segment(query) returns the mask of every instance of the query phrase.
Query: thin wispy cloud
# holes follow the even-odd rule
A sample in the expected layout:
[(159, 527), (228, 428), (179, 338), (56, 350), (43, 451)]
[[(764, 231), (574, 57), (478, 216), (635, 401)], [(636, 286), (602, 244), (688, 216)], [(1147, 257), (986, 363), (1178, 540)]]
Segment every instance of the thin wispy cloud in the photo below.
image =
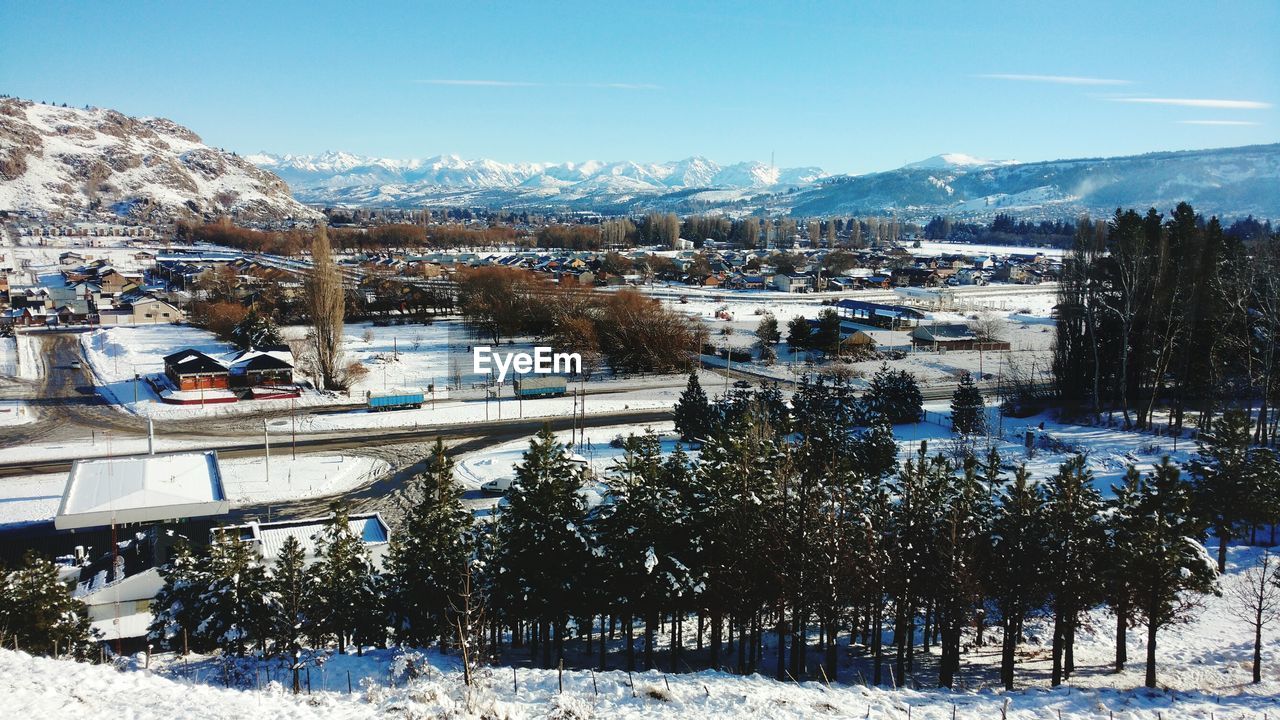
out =
[(1113, 102), (1165, 105), (1187, 107), (1242, 110), (1268, 109), (1272, 107), (1271, 103), (1251, 100), (1184, 98), (1134, 97), (1121, 97), (1107, 98)]
[(977, 75), (978, 78), (1011, 81), (1031, 82), (1083, 86), (1104, 86), (1131, 85), (1132, 81), (1120, 79), (1076, 76), (1025, 74), (999, 73)]
[(649, 83), (608, 82), (604, 83), (592, 82), (542, 82), (478, 79), (426, 79), (415, 81), (416, 84), (425, 85), (470, 87), (517, 88), (551, 87), (560, 88), (617, 89), (626, 90), (660, 90), (661, 86)]
[(540, 83), (496, 80), (472, 79), (429, 79), (427, 80), (419, 80), (416, 84), (432, 85), (455, 86), (496, 87), (533, 87), (540, 86)]
[(1179, 124), (1209, 126), (1257, 126), (1261, 124), (1253, 121), (1231, 120), (1220, 120), (1207, 119), (1203, 120), (1183, 120), (1175, 121)]

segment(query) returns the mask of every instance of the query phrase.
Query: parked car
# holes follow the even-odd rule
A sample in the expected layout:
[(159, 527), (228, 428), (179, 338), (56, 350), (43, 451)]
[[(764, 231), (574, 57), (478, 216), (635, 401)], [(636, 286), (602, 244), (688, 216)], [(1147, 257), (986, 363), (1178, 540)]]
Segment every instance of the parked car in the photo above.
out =
[(70, 369), (78, 370), (82, 369), (82, 364), (80, 360), (75, 360), (70, 363)]
[(504, 477), (488, 481), (481, 485), (481, 491), (488, 494), (503, 494), (510, 489), (513, 484), (515, 479), (512, 477)]

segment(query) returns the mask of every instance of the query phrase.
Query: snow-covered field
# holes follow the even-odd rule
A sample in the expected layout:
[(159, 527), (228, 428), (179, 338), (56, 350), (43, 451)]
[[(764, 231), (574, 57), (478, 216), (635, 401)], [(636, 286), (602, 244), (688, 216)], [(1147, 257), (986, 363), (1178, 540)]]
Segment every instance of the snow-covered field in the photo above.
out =
[[(237, 458), (220, 460), (225, 490), (233, 505), (268, 503), (340, 493), (370, 482), (390, 471), (390, 465), (382, 459), (359, 455), (299, 455), (295, 461), (286, 448), (280, 448), (271, 457), (269, 478), (265, 458)], [(0, 479), (0, 526), (48, 521), (55, 515), (67, 481), (67, 474), (40, 475)]]
[[(130, 413), (157, 419), (172, 419), (219, 415), (234, 415), (289, 408), (290, 400), (251, 400), (221, 404), (217, 403), (184, 405), (166, 404), (146, 381), (145, 377), (163, 375), (163, 357), (190, 347), (217, 360), (224, 360), (235, 351), (234, 346), (219, 340), (210, 332), (186, 325), (154, 325), (98, 329), (80, 335), (81, 349), (97, 391), (107, 401)], [(296, 401), (297, 406), (326, 405), (341, 402), (341, 398), (313, 391), (304, 391)]]

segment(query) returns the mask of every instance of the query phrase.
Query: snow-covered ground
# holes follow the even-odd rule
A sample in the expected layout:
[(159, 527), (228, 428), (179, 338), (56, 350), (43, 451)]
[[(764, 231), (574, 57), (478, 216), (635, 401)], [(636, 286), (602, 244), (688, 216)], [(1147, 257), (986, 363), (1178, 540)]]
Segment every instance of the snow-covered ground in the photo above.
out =
[[(1175, 444), (1173, 436), (1159, 436), (1151, 433), (1127, 431), (1115, 427), (1091, 426), (1059, 422), (1047, 413), (1023, 419), (1001, 418), (994, 408), (988, 408), (988, 423), (994, 444), (1001, 456), (1002, 463), (1008, 470), (1025, 463), (1033, 480), (1044, 480), (1056, 473), (1060, 465), (1075, 455), (1084, 454), (1088, 468), (1095, 476), (1095, 486), (1106, 496), (1111, 495), (1111, 484), (1120, 482), (1131, 463), (1141, 472), (1148, 472), (1166, 456), (1176, 463), (1186, 462), (1197, 451), (1194, 441), (1183, 438)], [(930, 455), (941, 453), (948, 455), (955, 445), (949, 422), (950, 410), (949, 400), (925, 404), (925, 421), (916, 424), (895, 426), (894, 433), (898, 441), (901, 461), (914, 456), (921, 442), (925, 441)], [(1032, 435), (1032, 450), (1026, 449), (1026, 435)], [(979, 451), (985, 454), (986, 439), (979, 441)]]
[[(309, 662), (301, 696), (290, 694), (288, 669), (278, 659), (248, 668), (241, 690), (223, 687), (217, 657), (154, 655), (148, 670), (141, 655), (120, 661), (119, 668), (32, 657), (12, 650), (0, 650), (0, 688), (14, 717), (240, 718), (245, 716), (304, 718), (440, 717), (445, 718), (806, 718), (820, 717), (941, 720), (1054, 720), (1259, 720), (1280, 715), (1280, 671), (1275, 666), (1280, 649), (1273, 629), (1265, 638), (1263, 683), (1247, 685), (1251, 652), (1251, 630), (1231, 617), (1224, 599), (1211, 597), (1194, 623), (1162, 632), (1159, 647), (1161, 690), (1143, 690), (1141, 662), (1132, 662), (1123, 674), (1108, 671), (1113, 648), (1105, 611), (1091, 613), (1076, 646), (1077, 671), (1069, 685), (1049, 690), (1042, 681), (1047, 649), (1033, 644), (1020, 659), (1019, 689), (1009, 692), (968, 681), (982, 666), (998, 662), (998, 646), (966, 653), (959, 673), (965, 689), (950, 690), (868, 688), (849, 673), (831, 682), (781, 683), (759, 675), (741, 676), (711, 671), (684, 674), (566, 671), (502, 667), (479, 670), (472, 688), (464, 686), (457, 657), (411, 651), (371, 650), (362, 655), (328, 655), (322, 664)], [(1240, 570), (1258, 555), (1257, 549), (1233, 548), (1224, 584), (1238, 581)], [(1130, 632), (1130, 657), (1140, 659), (1145, 651), (1142, 628)], [(404, 673), (409, 664), (418, 669), (414, 680)]]
[[(153, 325), (105, 328), (83, 333), (80, 337), (81, 349), (97, 391), (107, 401), (130, 413), (157, 419), (171, 419), (221, 415), (234, 415), (289, 408), (290, 400), (250, 400), (237, 402), (182, 405), (164, 403), (145, 378), (163, 375), (165, 356), (188, 348), (192, 348), (224, 363), (235, 350), (234, 346), (219, 340), (210, 332), (186, 325)], [(307, 390), (295, 402), (298, 406), (327, 405), (343, 401), (328, 394)], [(218, 393), (211, 390), (210, 397)]]
[[(816, 366), (804, 352), (794, 353), (786, 343), (787, 323), (797, 316), (813, 320), (835, 299), (848, 298), (887, 304), (917, 306), (927, 317), (921, 324), (969, 323), (977, 320), (994, 321), (1000, 339), (1010, 342), (1010, 351), (914, 351), (908, 330), (889, 330), (867, 325), (845, 324), (860, 329), (873, 338), (881, 351), (896, 350), (908, 353), (905, 358), (889, 361), (892, 368), (909, 370), (923, 384), (952, 384), (961, 373), (1000, 375), (1013, 363), (1026, 370), (1034, 366), (1047, 372), (1055, 330), (1051, 311), (1057, 300), (1052, 286), (998, 286), (947, 288), (965, 310), (935, 310), (891, 291), (875, 290), (833, 294), (788, 294), (765, 291), (698, 290), (658, 294), (665, 304), (700, 321), (708, 330), (707, 342), (717, 348), (756, 349), (758, 323), (767, 314), (774, 315), (784, 341), (776, 346), (777, 362), (770, 367), (757, 360), (745, 366), (735, 363), (736, 368), (786, 383), (830, 365), (817, 358)], [(875, 359), (840, 366), (866, 376), (873, 374), (883, 360)], [(709, 357), (708, 364), (724, 364)]]
[[(303, 454), (292, 460), (287, 448), (279, 448), (270, 459), (270, 475), (264, 458), (237, 458), (220, 460), (225, 490), (233, 505), (266, 503), (337, 494), (366, 484), (390, 471), (390, 465), (382, 459), (359, 455), (323, 455)], [(0, 526), (48, 521), (55, 515), (67, 481), (67, 474), (46, 474), (42, 475), (0, 479)]]

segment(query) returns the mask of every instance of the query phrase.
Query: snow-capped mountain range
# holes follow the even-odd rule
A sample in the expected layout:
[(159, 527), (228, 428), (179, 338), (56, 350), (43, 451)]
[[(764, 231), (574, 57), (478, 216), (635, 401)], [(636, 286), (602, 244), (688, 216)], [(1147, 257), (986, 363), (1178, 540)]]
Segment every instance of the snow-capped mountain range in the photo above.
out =
[(958, 154), (942, 155), (887, 172), (829, 178), (815, 187), (798, 192), (785, 199), (788, 210), (799, 215), (878, 214), (893, 213), (909, 219), (925, 219), (934, 215), (980, 218), (1003, 212), (1029, 217), (1070, 219), (1083, 213), (1106, 217), (1119, 207), (1167, 211), (1183, 200), (1189, 202), (1200, 212), (1222, 216), (1280, 218), (1280, 144), (1155, 153), (1131, 156), (1028, 162), (990, 162)]
[(258, 154), (247, 158), (287, 180), (298, 198), (308, 203), (353, 206), (477, 206), (509, 208), (566, 208), (614, 213), (660, 210), (677, 212), (792, 213), (800, 215), (893, 214), (906, 219), (926, 220), (933, 215), (983, 219), (1004, 211), (1032, 218), (1072, 218), (1083, 213), (1107, 216), (1117, 207), (1154, 207), (1164, 210), (1185, 199), (1204, 212), (1228, 216), (1280, 217), (1280, 144), (1219, 149), (1154, 153), (1135, 156), (1030, 162), (988, 160), (961, 153), (944, 153), (888, 171), (854, 176), (831, 176), (816, 168), (777, 169), (759, 162), (722, 165), (698, 156), (675, 162), (506, 163), (441, 156), (423, 160), (391, 160), (334, 152), (311, 156)]
[(507, 204), (618, 203), (631, 198), (652, 197), (692, 189), (715, 189), (747, 194), (773, 192), (808, 186), (828, 175), (818, 167), (776, 168), (756, 161), (722, 165), (702, 157), (659, 163), (616, 162), (506, 163), (486, 159), (470, 160), (453, 155), (407, 160), (366, 157), (343, 152), (328, 152), (317, 155), (278, 155), (263, 152), (245, 158), (262, 168), (273, 172), (289, 183), (297, 197), (306, 202), (368, 205), (463, 204), (464, 199), (507, 197)]
[(36, 213), (59, 219), (90, 219), (105, 216), (125, 216), (144, 221), (160, 222), (176, 219), (210, 219), (227, 216), (245, 222), (313, 221), (321, 214), (295, 200), (282, 180), (233, 154), (207, 146), (195, 132), (163, 118), (132, 118), (110, 109), (86, 109), (42, 104), (14, 98), (0, 98), (0, 210)]

